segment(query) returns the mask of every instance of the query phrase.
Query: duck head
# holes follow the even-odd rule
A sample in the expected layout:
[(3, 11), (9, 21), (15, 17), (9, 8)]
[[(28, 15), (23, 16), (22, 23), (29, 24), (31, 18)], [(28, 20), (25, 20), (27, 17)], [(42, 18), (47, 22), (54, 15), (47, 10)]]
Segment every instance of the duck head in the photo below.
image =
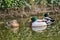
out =
[(49, 13), (48, 12), (44, 14), (44, 17), (48, 17), (49, 15), (48, 16)]
[(33, 22), (34, 22), (38, 19), (36, 17), (32, 17), (31, 20)]

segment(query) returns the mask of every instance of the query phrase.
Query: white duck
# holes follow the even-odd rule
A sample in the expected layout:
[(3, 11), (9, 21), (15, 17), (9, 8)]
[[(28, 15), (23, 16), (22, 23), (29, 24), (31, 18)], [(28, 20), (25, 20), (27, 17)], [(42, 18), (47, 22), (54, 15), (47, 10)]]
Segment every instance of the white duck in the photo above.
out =
[(41, 19), (37, 19), (34, 17), (32, 17), (31, 20), (32, 20), (31, 24), (31, 28), (32, 30), (37, 32), (41, 32), (47, 28), (47, 23), (45, 22)]
[(8, 25), (6, 27), (10, 29), (13, 33), (17, 33), (17, 32), (19, 28), (19, 22), (18, 24), (17, 20), (12, 20), (6, 23)]

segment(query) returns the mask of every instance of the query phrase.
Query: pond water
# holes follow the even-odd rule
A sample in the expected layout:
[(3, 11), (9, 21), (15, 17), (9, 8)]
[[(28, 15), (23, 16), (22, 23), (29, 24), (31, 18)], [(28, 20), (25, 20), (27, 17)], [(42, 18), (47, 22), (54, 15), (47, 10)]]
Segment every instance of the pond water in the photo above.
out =
[[(23, 18), (19, 18), (15, 19), (18, 20), (19, 24), (20, 24), (18, 33), (15, 34), (10, 31), (10, 30), (5, 28), (6, 24), (4, 23), (5, 24), (0, 24), (0, 40), (60, 40), (60, 17), (59, 19), (60, 15), (55, 16), (57, 15), (53, 16), (52, 16), (55, 20), (54, 24), (49, 26), (48, 27), (43, 33), (38, 33), (31, 30), (29, 26), (30, 18), (32, 17)], [(11, 20), (12, 19), (3, 19), (5, 20), (0, 20), (4, 22)], [(38, 17), (37, 15), (38, 18), (43, 18), (40, 16)]]

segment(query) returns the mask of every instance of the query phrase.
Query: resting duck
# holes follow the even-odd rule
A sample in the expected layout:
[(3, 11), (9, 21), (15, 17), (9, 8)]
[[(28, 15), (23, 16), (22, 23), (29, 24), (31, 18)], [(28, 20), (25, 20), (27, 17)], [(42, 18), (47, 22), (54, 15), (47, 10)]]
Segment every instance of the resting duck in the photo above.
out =
[(7, 28), (11, 29), (11, 30), (13, 33), (17, 33), (18, 28), (19, 30), (19, 25), (17, 21), (18, 20), (12, 20), (6, 23), (7, 24)]
[(55, 20), (53, 18), (49, 17), (48, 13), (45, 13), (44, 16), (43, 21), (44, 21), (48, 24), (46, 25), (51, 25)]
[(37, 32), (41, 32), (47, 28), (47, 23), (45, 22), (41, 19), (37, 19), (34, 17), (32, 17), (31, 20), (31, 28), (32, 30)]
[(42, 19), (37, 19), (36, 17), (32, 17), (31, 20), (31, 29), (34, 31), (39, 32), (43, 32), (43, 29), (44, 31), (47, 27), (47, 25), (53, 24), (51, 23), (55, 21), (49, 17), (48, 18), (48, 14), (43, 15), (46, 16)]

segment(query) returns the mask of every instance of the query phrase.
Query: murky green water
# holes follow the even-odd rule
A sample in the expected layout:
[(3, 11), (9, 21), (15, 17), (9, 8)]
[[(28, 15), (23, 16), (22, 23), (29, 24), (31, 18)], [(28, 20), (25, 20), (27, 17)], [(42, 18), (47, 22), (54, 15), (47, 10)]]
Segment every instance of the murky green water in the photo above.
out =
[[(29, 26), (30, 18), (31, 17), (27, 18), (19, 18), (17, 19), (19, 23), (20, 24), (18, 33), (16, 34), (12, 33), (9, 29), (5, 28), (6, 24), (4, 23), (5, 24), (0, 24), (0, 40), (60, 40), (60, 20), (59, 16), (60, 18), (59, 14), (58, 16), (51, 16), (55, 19), (55, 23), (53, 25), (49, 26), (48, 27), (43, 33), (38, 33), (31, 30)], [(12, 19), (7, 20), (8, 19), (3, 20), (1, 20), (5, 22), (10, 20)], [(37, 18), (41, 18), (43, 17), (39, 17)]]

